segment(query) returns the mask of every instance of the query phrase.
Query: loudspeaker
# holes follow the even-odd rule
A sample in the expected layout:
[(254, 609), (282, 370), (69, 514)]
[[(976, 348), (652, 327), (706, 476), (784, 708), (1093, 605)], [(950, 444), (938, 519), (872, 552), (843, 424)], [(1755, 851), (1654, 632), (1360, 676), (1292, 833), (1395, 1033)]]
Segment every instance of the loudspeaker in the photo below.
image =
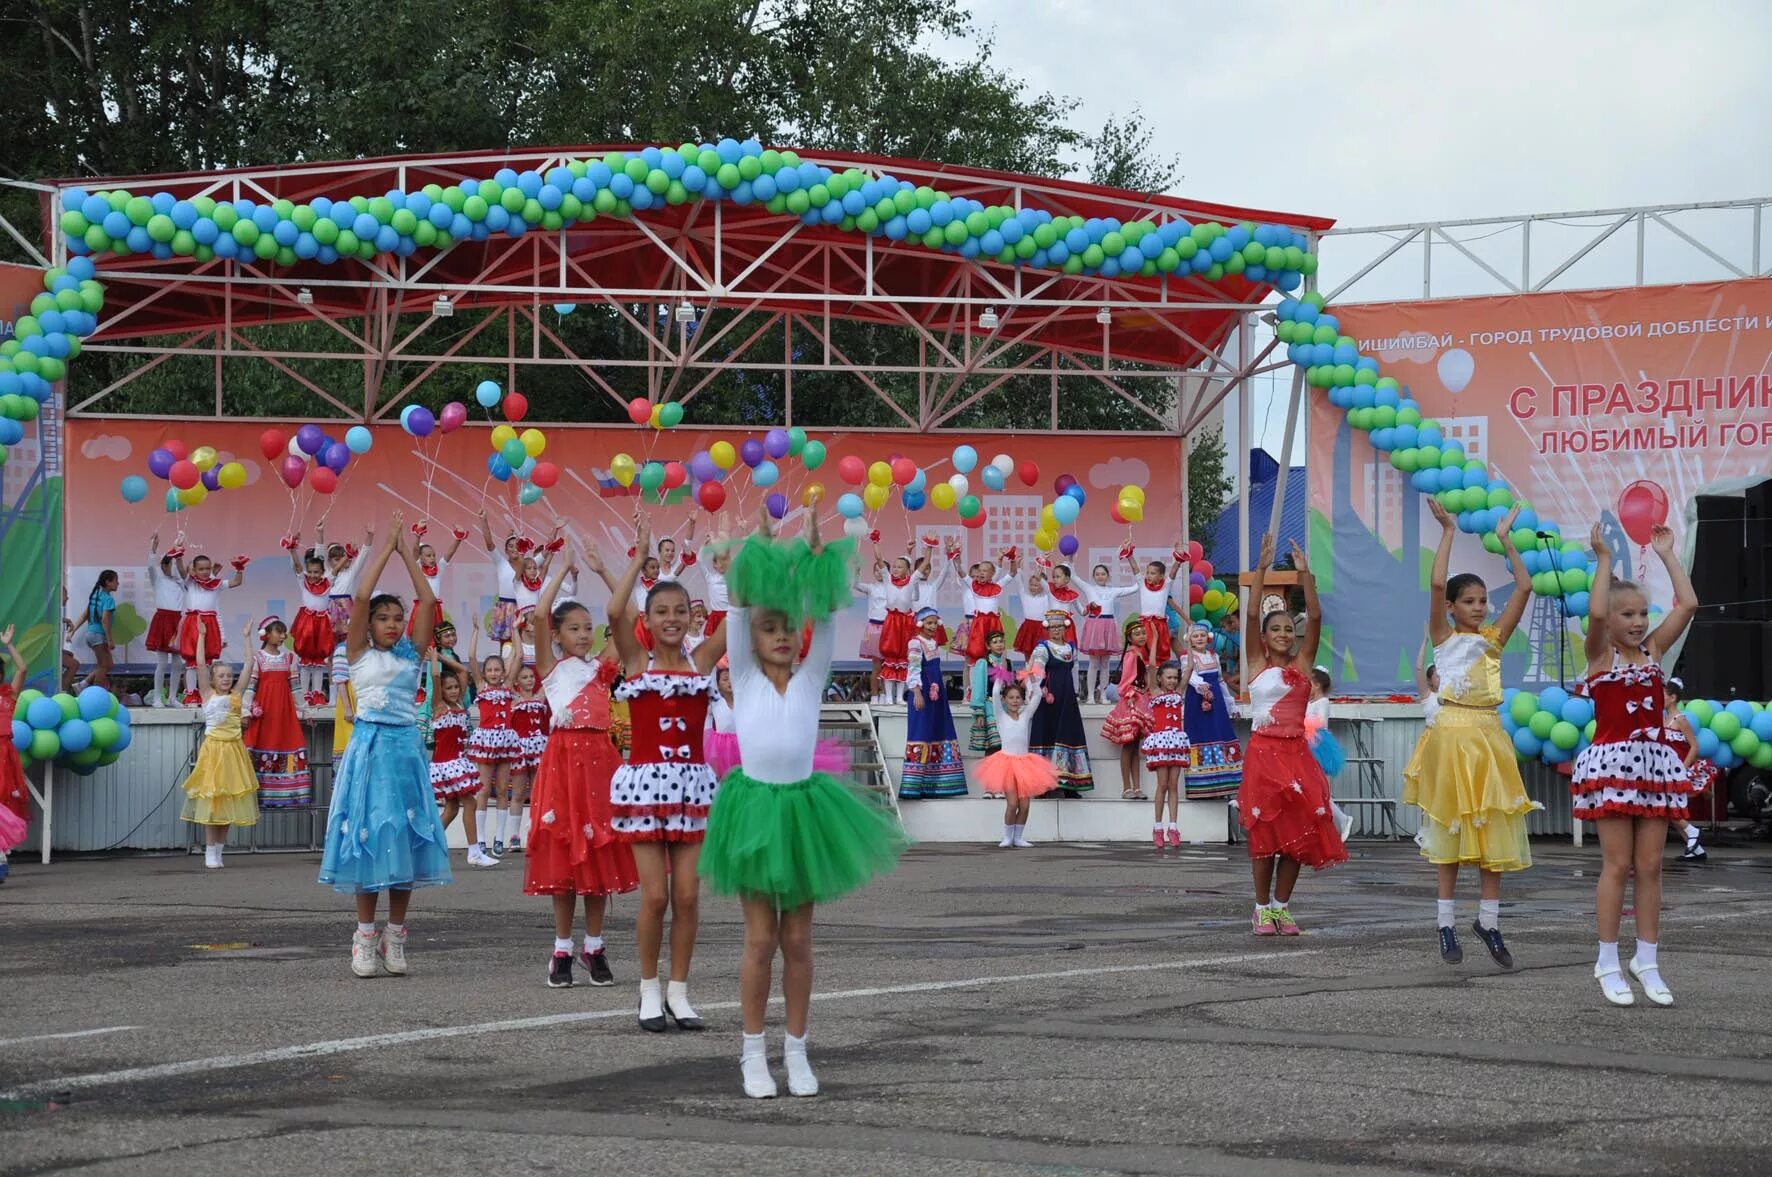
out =
[(1696, 520), (1701, 524), (1709, 521), (1730, 520), (1740, 520), (1746, 517), (1746, 497), (1722, 496), (1702, 496), (1696, 496), (1695, 503)]
[(1772, 653), (1772, 623), (1753, 621), (1725, 620), (1702, 617), (1693, 622), (1682, 651), (1679, 673), (1686, 685), (1686, 697), (1765, 699), (1765, 670)]
[(1747, 599), (1747, 553), (1744, 549), (1744, 522), (1742, 518), (1701, 519), (1696, 526), (1696, 537), (1691, 574), (1694, 589), (1700, 602), (1708, 606), (1727, 606), (1709, 615), (1734, 618), (1740, 603)]
[(1744, 619), (1772, 621), (1772, 480), (1749, 489), (1745, 497), (1743, 593), (1737, 615)]

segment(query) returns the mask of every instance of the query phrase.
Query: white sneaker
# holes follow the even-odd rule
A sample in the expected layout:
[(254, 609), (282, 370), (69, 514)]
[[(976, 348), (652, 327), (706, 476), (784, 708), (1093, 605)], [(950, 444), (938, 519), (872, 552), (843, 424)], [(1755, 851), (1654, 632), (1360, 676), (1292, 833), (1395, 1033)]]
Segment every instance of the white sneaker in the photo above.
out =
[(744, 1092), (747, 1097), (755, 1099), (768, 1099), (778, 1097), (778, 1085), (769, 1070), (762, 1036), (758, 1034), (756, 1043), (745, 1042), (741, 1059), (741, 1070)]
[(375, 934), (366, 934), (359, 931), (353, 933), (351, 956), (351, 970), (358, 978), (373, 978), (377, 973), (377, 963), (376, 959), (379, 937)]
[(1001, 841), (997, 844), (999, 848), (1011, 848), (1014, 844), (1014, 835), (1012, 830), (1006, 828)]
[(380, 933), (377, 952), (381, 966), (389, 974), (395, 976), (404, 976), (407, 972), (405, 952), (406, 931), (402, 929), (397, 932), (385, 926)]
[(1027, 839), (1024, 832), (1017, 830), (1011, 844), (1016, 848), (1031, 848), (1034, 844)]
[(477, 844), (469, 847), (467, 859), (469, 865), (479, 867), (495, 867), (500, 865), (500, 860), (489, 853)]
[(1353, 826), (1353, 820), (1352, 815), (1344, 811), (1340, 815), (1338, 822), (1338, 830), (1341, 840), (1345, 843), (1349, 840)]
[(213, 844), (205, 846), (205, 865), (207, 869), (218, 869), (224, 867), (223, 854), (223, 847), (219, 844)]
[(788, 1088), (790, 1095), (798, 1097), (812, 1097), (819, 1093), (818, 1081), (809, 1063), (804, 1039), (794, 1040), (788, 1037), (784, 1042), (784, 1062), (788, 1076)]

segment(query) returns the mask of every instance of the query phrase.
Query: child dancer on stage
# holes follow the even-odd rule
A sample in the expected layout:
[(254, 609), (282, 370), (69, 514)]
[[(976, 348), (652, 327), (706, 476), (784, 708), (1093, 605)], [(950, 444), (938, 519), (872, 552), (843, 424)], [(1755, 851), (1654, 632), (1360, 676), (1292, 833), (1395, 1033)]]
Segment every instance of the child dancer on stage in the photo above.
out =
[(513, 724), (511, 711), (516, 695), (506, 684), (506, 662), (496, 654), (480, 661), (477, 654), (478, 630), (470, 636), (469, 664), (476, 692), (478, 723), (469, 738), (468, 755), (480, 772), (482, 809), (481, 840), (468, 848), (468, 863), (474, 866), (497, 866), (499, 856), (489, 851), (488, 842), (496, 843), (502, 831), (502, 802), (509, 790), (512, 764), (521, 758), (521, 743)]
[(895, 705), (904, 700), (909, 670), (909, 646), (918, 629), (915, 617), (917, 591), (915, 576), (927, 581), (927, 568), (916, 574), (908, 557), (899, 557), (892, 562), (889, 573), (883, 570), (879, 573), (886, 613), (878, 644), (882, 668), (881, 675), (885, 690), (885, 703)]
[[(689, 616), (689, 595), (677, 581), (658, 582), (646, 595), (644, 615), (632, 616), (634, 587), (648, 558), (650, 535), (645, 519), (636, 517), (636, 555), (611, 596), (610, 634), (625, 674), (613, 696), (628, 703), (631, 716), (630, 759), (616, 770), (612, 785), (612, 829), (616, 837), (632, 846), (642, 894), (635, 927), (641, 977), (638, 1019), (643, 1030), (663, 1032), (667, 1012), (681, 1030), (704, 1028), (688, 999), (687, 984), (699, 921), (699, 855), (717, 782), (703, 755), (702, 739), (713, 682), (710, 674), (726, 650), (724, 625), (691, 654), (682, 647)], [(658, 965), (667, 908), (671, 914), (671, 977), (667, 991), (660, 992)], [(650, 650), (635, 637), (637, 619), (651, 643)]]
[(904, 799), (963, 797), (968, 791), (949, 698), (944, 682), (938, 633), (940, 619), (935, 610), (926, 608), (919, 613), (920, 632), (908, 642), (908, 704), (905, 752), (899, 795)]
[(330, 579), (326, 574), (326, 565), (318, 547), (301, 554), (300, 536), (298, 532), (284, 541), (297, 577), (301, 603), (290, 629), (294, 652), (299, 661), (302, 678), (299, 697), (310, 707), (324, 706), (328, 696), (321, 686), (327, 681), (326, 667), (336, 643), (329, 609)]
[[(612, 831), (611, 782), (622, 761), (609, 731), (611, 691), (620, 678), (620, 667), (607, 648), (602, 657), (592, 657), (596, 629), (590, 613), (577, 602), (554, 605), (564, 580), (576, 570), (569, 558), (543, 591), (537, 607), (537, 666), (554, 719), (532, 789), (532, 809), (538, 815), (525, 859), (524, 894), (551, 896), (555, 934), (547, 984), (554, 988), (572, 986), (572, 933), (577, 900), (584, 899), (584, 938), (579, 958), (593, 987), (615, 984), (605, 953), (603, 929), (608, 895), (634, 891), (640, 884), (633, 849)], [(582, 557), (587, 567), (609, 583), (596, 549), (587, 549)]]
[(336, 640), (343, 640), (347, 632), (357, 579), (362, 566), (363, 553), (374, 548), (374, 526), (366, 528), (363, 548), (347, 544), (326, 545), (324, 538), (324, 521), (316, 525), (316, 552), (325, 551), (329, 582), (328, 613)]
[[(1347, 851), (1335, 828), (1330, 810), (1327, 782), (1306, 744), (1303, 720), (1310, 688), (1307, 669), (1314, 664), (1320, 641), (1321, 610), (1303, 549), (1292, 543), (1293, 562), (1304, 592), (1307, 621), (1302, 643), (1295, 633), (1293, 616), (1283, 608), (1251, 622), (1245, 648), (1253, 711), (1252, 730), (1238, 797), (1239, 819), (1247, 834), (1256, 901), (1251, 928), (1257, 936), (1296, 936), (1300, 932), (1287, 904), (1302, 865), (1321, 869), (1347, 860)], [(1264, 535), (1250, 600), (1260, 603), (1266, 571), (1274, 561), (1274, 536)]]
[(1075, 684), (1076, 650), (1063, 636), (1074, 629), (1071, 615), (1060, 607), (1046, 613), (1048, 637), (1038, 645), (1026, 671), (1043, 694), (1031, 731), (1031, 752), (1051, 760), (1057, 773), (1061, 795), (1074, 798), (1093, 789), (1093, 777)]
[(462, 816), (467, 842), (471, 847), (478, 842), (473, 797), (480, 787), (478, 769), (466, 756), (468, 715), (462, 703), (466, 674), (444, 668), (437, 648), (434, 644), (429, 652), (432, 749), (429, 774), (433, 795), (441, 807), (440, 825), (446, 830), (458, 814)]
[(880, 645), (884, 623), (887, 615), (885, 576), (885, 563), (879, 557), (876, 549), (871, 578), (855, 585), (855, 592), (868, 600), (866, 622), (857, 655), (870, 664), (870, 702), (876, 706), (886, 702), (885, 686)]
[(991, 692), (1002, 740), (1002, 749), (984, 758), (974, 769), (986, 796), (1001, 796), (1005, 799), (1004, 834), (998, 848), (1027, 848), (1033, 845), (1025, 836), (1033, 798), (1053, 791), (1060, 784), (1057, 772), (1049, 758), (1029, 752), (1033, 720), (1041, 704), (1040, 693), (1029, 688), (1005, 670), (994, 670), (991, 676)]
[[(766, 1059), (764, 1030), (774, 957), (782, 953), (786, 1031), (784, 1050), (790, 1095), (814, 1096), (820, 1088), (806, 1055), (813, 972), (811, 937), (814, 905), (833, 901), (892, 867), (906, 844), (893, 813), (875, 799), (817, 770), (813, 761), (822, 698), (832, 659), (834, 638), (829, 616), (845, 604), (851, 592), (853, 545), (845, 541), (824, 548), (818, 534), (816, 513), (809, 514), (808, 541), (771, 542), (765, 512), (761, 530), (736, 553), (731, 568), (732, 607), (726, 624), (742, 765), (725, 778), (710, 814), (702, 867), (713, 891), (742, 898), (746, 927), (740, 982), (743, 1013), (742, 1078), (746, 1096), (769, 1099), (778, 1093)], [(800, 668), (794, 669), (804, 620), (812, 620), (812, 643)]]
[[(1161, 561), (1151, 561), (1145, 566), (1142, 579), (1137, 584), (1140, 614), (1152, 640), (1152, 661), (1158, 666), (1169, 660), (1172, 652), (1167, 618), (1170, 594), (1183, 565), (1184, 558), (1179, 549), (1179, 539), (1167, 570)], [(1137, 564), (1131, 549), (1122, 548), (1128, 565), (1137, 575)]]
[(1101, 706), (1110, 678), (1110, 665), (1115, 654), (1123, 649), (1125, 632), (1116, 615), (1117, 602), (1122, 598), (1138, 594), (1137, 582), (1121, 586), (1112, 585), (1110, 569), (1104, 564), (1098, 564), (1091, 570), (1092, 582), (1075, 585), (1084, 611), (1077, 641), (1079, 651), (1089, 659), (1079, 691), (1080, 697)]
[(1151, 721), (1148, 704), (1148, 676), (1153, 667), (1152, 652), (1153, 646), (1147, 621), (1134, 618), (1127, 621), (1121, 634), (1123, 643), (1117, 698), (1101, 727), (1101, 737), (1118, 747), (1122, 784), (1122, 800), (1145, 800), (1139, 763), (1142, 744)]
[(1591, 583), (1586, 675), (1581, 690), (1595, 702), (1596, 730), (1593, 742), (1576, 758), (1571, 782), (1575, 818), (1596, 822), (1603, 857), (1596, 902), (1600, 952), (1594, 970), (1606, 999), (1614, 1005), (1632, 1005), (1635, 997), (1620, 967), (1617, 943), (1626, 878), (1634, 870), (1636, 950), (1627, 967), (1654, 1004), (1671, 1005), (1674, 999), (1658, 970), (1661, 869), (1668, 821), (1687, 819), (1691, 782), (1680, 756), (1665, 742), (1663, 676), (1659, 661), (1682, 635), (1699, 605), (1687, 574), (1674, 553), (1674, 533), (1664, 525), (1653, 528), (1651, 542), (1674, 588), (1674, 602), (1662, 622), (1650, 633), (1647, 596), (1637, 584), (1612, 578), (1612, 555), (1597, 523), (1590, 538), (1599, 563)]
[[(235, 573), (232, 580), (225, 582), (220, 579), (218, 566), (206, 556), (198, 555), (190, 563), (190, 576), (186, 583), (185, 610), (180, 626), (179, 649), (185, 665), (185, 706), (198, 706), (203, 701), (197, 690), (199, 669), (208, 665), (204, 658), (220, 658), (223, 644), (217, 612), (220, 593), (227, 589), (239, 587), (249, 560), (244, 556), (236, 557), (232, 563)], [(205, 654), (198, 654), (201, 643)]]
[[(413, 888), (452, 882), (446, 845), (429, 781), (429, 769), (415, 719), (420, 651), (432, 642), (431, 592), (407, 544), (400, 513), (394, 513), (384, 545), (375, 552), (357, 586), (346, 641), (351, 683), (359, 706), (352, 738), (336, 771), (319, 882), (356, 897), (357, 929), (352, 939), (351, 969), (358, 978), (374, 977), (378, 965), (391, 975), (405, 975), (406, 916)], [(404, 606), (399, 596), (374, 591), (389, 558), (397, 551), (406, 565), (418, 603), (418, 618), (411, 638), (404, 637)], [(388, 923), (378, 936), (375, 923), (379, 894), (388, 893)]]
[[(1047, 634), (1046, 614), (1054, 607), (1043, 573), (1036, 566), (1021, 578), (1018, 594), (1021, 617), (1011, 648), (1023, 659), (1024, 665), (1031, 660), (1034, 651)], [(1018, 558), (1010, 561), (1011, 571), (1020, 577), (1020, 563)]]
[(486, 625), (486, 633), (495, 642), (502, 643), (511, 639), (517, 620), (517, 583), (525, 555), (531, 546), (530, 541), (513, 534), (506, 537), (501, 547), (495, 543), (486, 511), (482, 510), (479, 515), (483, 540), (487, 552), (493, 556), (498, 585), (498, 596)]
[[(237, 680), (230, 665), (219, 661), (210, 664), (201, 707), (206, 732), (194, 765), (183, 786), (186, 799), (180, 819), (205, 827), (205, 868), (221, 869), (225, 842), (230, 826), (250, 827), (256, 824), (258, 783), (241, 737), (242, 696), (257, 669), (250, 660)], [(200, 631), (197, 638), (199, 663), (207, 653), (207, 635)]]
[[(1717, 780), (1720, 774), (1716, 764), (1700, 755), (1696, 733), (1689, 719), (1679, 708), (1683, 685), (1680, 679), (1669, 676), (1664, 683), (1665, 710), (1663, 729), (1667, 741), (1677, 754), (1681, 755), (1691, 785), (1690, 796), (1696, 797), (1705, 793)], [(1700, 842), (1701, 830), (1687, 818), (1680, 828), (1686, 843), (1681, 858), (1688, 861), (1704, 861), (1708, 854)]]
[(155, 610), (145, 640), (146, 647), (154, 656), (154, 676), (149, 705), (159, 707), (171, 706), (176, 682), (174, 667), (179, 654), (179, 632), (184, 609), (186, 572), (183, 563), (184, 548), (177, 542), (163, 554), (159, 554), (159, 536), (157, 532), (151, 538), (147, 574), (154, 593)]
[(1220, 661), (1213, 647), (1213, 633), (1205, 622), (1196, 622), (1188, 629), (1184, 723), (1188, 742), (1184, 789), (1187, 800), (1202, 800), (1235, 796), (1241, 785), (1243, 770), (1242, 750), (1233, 725), (1230, 696), (1226, 688)]
[[(417, 546), (418, 565), (433, 593), (433, 634), (443, 621), (442, 590), (441, 581), (444, 570), (455, 557), (462, 543), (469, 534), (467, 530), (459, 527), (451, 527), (452, 540), (447, 553), (440, 557), (434, 547), (423, 539), (428, 527), (423, 521), (413, 525), (414, 542)], [(416, 615), (416, 602), (408, 620), (408, 637)]]
[[(1173, 662), (1151, 668), (1151, 697), (1148, 704), (1149, 726), (1141, 747), (1147, 765), (1156, 775), (1153, 844), (1180, 847), (1178, 817), (1182, 774), (1188, 762), (1188, 738), (1185, 731), (1185, 700), (1180, 667)], [(1166, 825), (1164, 819), (1165, 805), (1168, 812)]]
[(107, 569), (101, 572), (90, 594), (85, 613), (84, 640), (94, 656), (94, 668), (87, 682), (110, 691), (109, 676), (113, 662), (111, 629), (116, 607), (115, 593), (120, 587), (120, 578), (114, 570)]
[(251, 656), (256, 687), (246, 695), (245, 713), (249, 716), (242, 739), (258, 779), (259, 804), (268, 808), (304, 807), (312, 802), (312, 783), (306, 755), (306, 736), (296, 709), (293, 687), (296, 657), (283, 647), (289, 632), (280, 619), (273, 616), (262, 620), (255, 633), (261, 645)]
[[(502, 845), (507, 841), (512, 853), (521, 853), (524, 825), (530, 810), (532, 783), (549, 739), (550, 703), (543, 690), (539, 669), (540, 651), (546, 640), (538, 637), (536, 645), (536, 661), (519, 669), (516, 681), (516, 701), (512, 707), (512, 723), (520, 743), (520, 758), (512, 763), (510, 792), (506, 812), (506, 828), (502, 839), (495, 833), (495, 855), (503, 854)], [(545, 619), (539, 604), (533, 615), (538, 630), (545, 630)]]
[[(1312, 686), (1305, 719), (1306, 731), (1312, 754), (1327, 779), (1332, 782), (1345, 765), (1346, 755), (1339, 742), (1330, 730), (1331, 706), (1329, 695), (1332, 689), (1332, 680), (1326, 667), (1318, 666), (1313, 668), (1310, 675)], [(1331, 799), (1330, 810), (1338, 831), (1344, 842), (1351, 836), (1352, 818)]]
[[(994, 695), (990, 687), (994, 677), (1011, 678), (1004, 633), (999, 629), (987, 637), (984, 657), (973, 662), (968, 672), (973, 719), (968, 743), (972, 752), (983, 755), (994, 753), (1002, 747), (994, 712)], [(996, 795), (987, 789), (985, 796), (990, 797)]]
[(740, 763), (734, 716), (732, 709), (733, 699), (729, 659), (724, 657), (715, 669), (715, 693), (710, 699), (708, 719), (704, 732), (704, 749), (709, 765), (720, 780)]
[(1429, 633), (1441, 678), (1440, 709), (1433, 725), (1425, 730), (1404, 773), (1404, 802), (1422, 808), (1422, 854), (1438, 868), (1438, 942), (1443, 961), (1458, 964), (1463, 957), (1455, 929), (1455, 888), (1460, 864), (1475, 865), (1480, 872), (1481, 898), (1473, 929), (1500, 967), (1514, 967), (1499, 927), (1501, 874), (1532, 865), (1525, 815), (1540, 807), (1528, 799), (1514, 752), (1495, 711), (1502, 699), (1501, 655), (1531, 600), (1531, 579), (1510, 538), (1518, 507), (1496, 528), (1514, 575), (1514, 591), (1496, 623), (1488, 625), (1489, 599), (1483, 580), (1470, 572), (1447, 578), (1455, 521), (1436, 500), (1428, 505), (1443, 529), (1431, 573), (1432, 590), (1444, 598), (1430, 606)]
[(1082, 600), (1081, 592), (1072, 582), (1072, 569), (1066, 563), (1049, 566), (1047, 589), (1050, 600), (1047, 616), (1054, 610), (1063, 612), (1066, 618), (1063, 640), (1074, 647), (1079, 637), (1080, 617), (1086, 607)]
[[(19, 754), (11, 739), (0, 740), (0, 811), (11, 834), (0, 832), (0, 882), (4, 882), (8, 871), (7, 853), (23, 841), (30, 817), (30, 799)], [(25, 689), (28, 667), (13, 644), (14, 626), (8, 625), (0, 634), (0, 652), (4, 652), (5, 660), (0, 662), (0, 731), (10, 732), (19, 693)]]
[[(1004, 634), (1001, 617), (1001, 600), (1002, 586), (1010, 581), (1011, 575), (1006, 570), (999, 574), (993, 561), (985, 560), (975, 565), (974, 575), (963, 584), (964, 607), (968, 617), (968, 623), (965, 656), (967, 668), (988, 655), (991, 636)], [(988, 697), (975, 697), (975, 701), (987, 703)], [(1014, 549), (1006, 556), (1012, 560)]]

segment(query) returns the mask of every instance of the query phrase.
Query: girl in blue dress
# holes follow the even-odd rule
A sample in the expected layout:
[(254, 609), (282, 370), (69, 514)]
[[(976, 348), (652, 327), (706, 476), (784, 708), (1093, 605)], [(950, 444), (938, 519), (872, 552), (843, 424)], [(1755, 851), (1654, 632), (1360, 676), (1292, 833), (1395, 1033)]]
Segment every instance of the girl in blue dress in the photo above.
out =
[(906, 799), (960, 797), (969, 793), (950, 704), (943, 681), (939, 633), (940, 615), (932, 608), (921, 609), (916, 617), (921, 628), (908, 644), (908, 693), (906, 749), (899, 797)]
[(1224, 685), (1222, 668), (1214, 649), (1211, 627), (1196, 622), (1188, 631), (1188, 655), (1184, 715), (1184, 727), (1190, 745), (1183, 792), (1187, 801), (1235, 796), (1242, 780), (1242, 749), (1233, 726), (1229, 694)]
[[(355, 727), (336, 772), (319, 881), (356, 898), (358, 926), (352, 941), (351, 968), (356, 977), (374, 977), (379, 968), (394, 976), (405, 975), (406, 913), (413, 888), (452, 882), (444, 834), (430, 786), (429, 764), (417, 724), (417, 692), (421, 651), (431, 644), (435, 596), (409, 548), (401, 513), (395, 512), (386, 538), (356, 586), (344, 645), (355, 706)], [(392, 553), (398, 552), (407, 566), (418, 603), (411, 636), (406, 636), (403, 597), (373, 591)], [(379, 894), (388, 892), (388, 923), (379, 934), (375, 923)]]

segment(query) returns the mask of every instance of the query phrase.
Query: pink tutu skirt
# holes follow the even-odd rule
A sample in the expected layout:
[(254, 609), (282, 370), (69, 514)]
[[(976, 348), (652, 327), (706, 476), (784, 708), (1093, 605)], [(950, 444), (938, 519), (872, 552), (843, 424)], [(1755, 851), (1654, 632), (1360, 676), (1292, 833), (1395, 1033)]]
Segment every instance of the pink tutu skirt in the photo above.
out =
[(1106, 655), (1110, 656), (1120, 651), (1124, 643), (1123, 634), (1115, 618), (1108, 616), (1088, 616), (1083, 621), (1077, 646), (1084, 654), (1092, 656)]
[(1056, 789), (1059, 784), (1056, 767), (1044, 756), (997, 752), (981, 760), (973, 771), (984, 792), (1018, 799), (1036, 797)]
[(8, 806), (0, 805), (0, 853), (8, 852), (23, 842), (28, 828), (26, 821), (17, 814)]
[[(707, 764), (711, 767), (717, 778), (722, 779), (732, 770), (741, 766), (738, 743), (735, 732), (708, 731), (704, 734), (703, 749)], [(822, 740), (815, 745), (813, 767), (815, 772), (840, 777), (846, 775), (852, 766), (848, 747), (836, 741)]]

